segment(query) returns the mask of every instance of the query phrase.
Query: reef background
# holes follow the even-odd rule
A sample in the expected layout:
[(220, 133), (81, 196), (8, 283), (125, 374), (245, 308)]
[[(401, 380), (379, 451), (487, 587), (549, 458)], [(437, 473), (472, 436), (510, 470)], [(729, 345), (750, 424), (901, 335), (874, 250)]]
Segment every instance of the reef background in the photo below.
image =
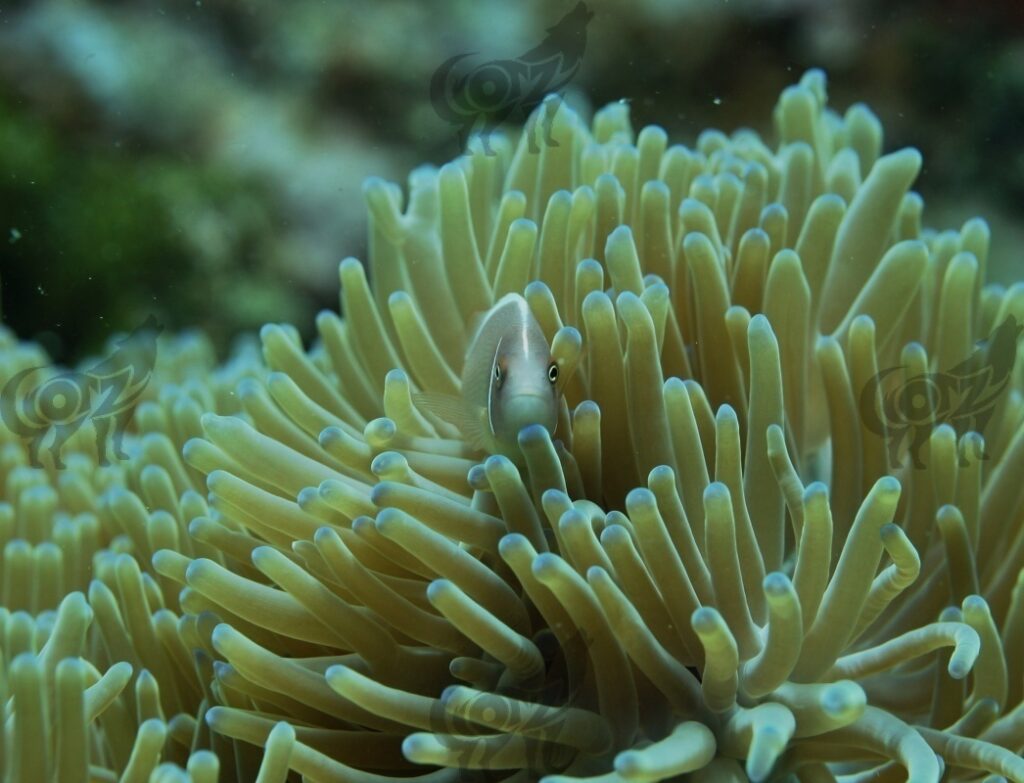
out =
[[(623, 780), (768, 781), (878, 780), (1024, 782), (1024, 361), (1018, 360), (1024, 293), (1013, 211), (1021, 169), (1015, 98), (992, 69), (957, 67), (957, 50), (975, 62), (1012, 62), (1011, 14), (944, 11), (940, 38), (906, 5), (877, 24), (865, 10), (833, 5), (827, 18), (764, 5), (642, 6), (625, 20), (598, 4), (582, 71), (566, 109), (547, 113), (550, 145), (534, 156), (531, 133), (440, 168), (407, 168), (452, 157), (454, 129), (435, 119), (426, 88), (443, 58), (473, 50), (489, 61), (528, 50), (567, 6), (535, 14), (467, 3), (455, 23), (422, 5), (290, 6), (286, 16), (248, 6), (95, 6), (69, 2), (21, 6), (0, 24), (0, 58), (11, 74), (4, 148), (10, 156), (5, 316), (0, 342), (0, 701), (12, 714), (0, 736), (0, 778), (17, 782), (178, 783), (398, 780), (421, 765), (450, 767), (421, 781), (465, 783), (472, 768), (517, 770), (512, 780), (589, 780), (611, 769)], [(551, 348), (559, 429), (522, 428), (514, 456), (486, 458), (416, 392), (457, 394), (475, 314), (520, 289)], [(146, 326), (73, 372), (49, 364), (74, 361), (146, 315)], [(779, 64), (767, 56), (777, 39), (801, 53)], [(216, 356), (237, 333), (249, 341), (223, 363)], [(932, 92), (914, 86), (914, 66), (929, 75)]]
[[(57, 361), (73, 362), (152, 313), (171, 330), (201, 327), (225, 353), (232, 337), (271, 321), (291, 321), (312, 336), (314, 312), (336, 305), (336, 264), (343, 255), (365, 256), (365, 216), (359, 184), (370, 173), (398, 181), (418, 162), (443, 163), (456, 152), (455, 133), (429, 106), (428, 87), (433, 70), (450, 55), (471, 50), (491, 57), (514, 56), (536, 44), (573, 2), (458, 0), (442, 3), (297, 0), (284, 5), (262, 0), (232, 3), (70, 2), (5, 3), (0, 15), (0, 237), (3, 321), (24, 339), (38, 340)], [(824, 4), (803, 0), (649, 0), (629, 4), (592, 0), (588, 46), (573, 87), (594, 106), (628, 99), (635, 127), (658, 121), (676, 141), (690, 144), (704, 127), (732, 128), (767, 119), (779, 91), (810, 66), (826, 69), (833, 106), (865, 100), (885, 124), (887, 150), (911, 144), (922, 150), (926, 165), (917, 185), (926, 202), (925, 225), (956, 224), (975, 214), (986, 214), (994, 234), (990, 280), (1019, 279), (1024, 224), (1024, 12), (1017, 3), (917, 2), (850, 1)]]

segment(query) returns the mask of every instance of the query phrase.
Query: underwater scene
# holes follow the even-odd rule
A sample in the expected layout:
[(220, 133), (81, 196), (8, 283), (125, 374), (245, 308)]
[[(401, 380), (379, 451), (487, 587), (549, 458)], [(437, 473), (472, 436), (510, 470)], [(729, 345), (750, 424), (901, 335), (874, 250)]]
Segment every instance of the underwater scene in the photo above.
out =
[(1024, 781), (1024, 5), (960, 0), (524, 0), (293, 0), (289, 2), (15, 0), (0, 15), (0, 783), (655, 783)]

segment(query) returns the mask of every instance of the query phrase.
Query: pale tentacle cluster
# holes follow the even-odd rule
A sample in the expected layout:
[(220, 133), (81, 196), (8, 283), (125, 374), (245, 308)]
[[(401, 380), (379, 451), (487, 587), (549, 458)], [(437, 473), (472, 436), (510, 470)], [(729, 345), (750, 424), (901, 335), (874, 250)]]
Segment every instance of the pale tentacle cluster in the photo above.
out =
[[(813, 71), (779, 98), (774, 148), (750, 132), (704, 132), (693, 149), (671, 145), (656, 126), (633, 134), (624, 104), (603, 109), (588, 128), (567, 107), (548, 100), (557, 146), (503, 143), (411, 176), (407, 204), (397, 186), (369, 181), (369, 271), (352, 259), (340, 264), (343, 316), (320, 314), (318, 346), (306, 353), (292, 328), (270, 324), (261, 332), (262, 363), (246, 353), (215, 373), (201, 349), (183, 341), (139, 412), (133, 460), (98, 469), (85, 441), (65, 472), (26, 468), (23, 446), (9, 434), (0, 456), (8, 504), (0, 506), (4, 559), (3, 659), (9, 691), (6, 768), (27, 781), (67, 763), (66, 748), (89, 746), (94, 777), (127, 771), (125, 780), (286, 780), (290, 770), (312, 781), (515, 779), (630, 781), (1024, 780), (1024, 485), (1024, 371), (1017, 361), (980, 434), (947, 415), (943, 400), (923, 395), (921, 468), (913, 444), (890, 450), (870, 421), (883, 399), (863, 392), (888, 367), (906, 381), (955, 367), (1011, 316), (1024, 323), (1024, 287), (983, 287), (989, 232), (979, 219), (947, 233), (921, 230), (922, 199), (909, 190), (922, 162), (913, 149), (883, 155), (881, 125), (863, 105), (838, 116), (826, 108), (823, 75)], [(475, 316), (511, 290), (523, 293), (552, 345), (566, 401), (554, 436), (535, 426), (519, 434), (525, 466), (470, 451), (454, 429), (414, 406), (415, 391), (458, 393), (462, 359)], [(38, 356), (11, 342), (4, 346), (4, 379)], [(33, 754), (18, 739), (36, 733), (58, 752)]]

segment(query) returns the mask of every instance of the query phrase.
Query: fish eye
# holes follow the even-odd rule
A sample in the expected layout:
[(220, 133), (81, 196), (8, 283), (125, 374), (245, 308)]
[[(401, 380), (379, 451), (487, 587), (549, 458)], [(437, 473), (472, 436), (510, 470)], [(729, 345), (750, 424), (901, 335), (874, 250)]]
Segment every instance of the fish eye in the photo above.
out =
[(559, 372), (558, 367), (556, 363), (552, 362), (549, 366), (547, 371), (547, 375), (548, 379), (551, 383), (555, 383), (557, 381)]
[(495, 362), (494, 369), (494, 381), (500, 381), (502, 377), (502, 373), (500, 365)]

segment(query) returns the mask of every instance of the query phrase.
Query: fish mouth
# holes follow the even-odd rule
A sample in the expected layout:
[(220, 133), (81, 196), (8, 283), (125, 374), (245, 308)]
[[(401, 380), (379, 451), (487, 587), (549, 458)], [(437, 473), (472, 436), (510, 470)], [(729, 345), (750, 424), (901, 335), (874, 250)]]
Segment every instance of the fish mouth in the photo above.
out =
[(516, 432), (523, 427), (533, 424), (540, 424), (551, 430), (557, 418), (557, 407), (553, 396), (549, 390), (536, 389), (527, 391), (517, 392), (514, 398), (510, 400), (505, 412), (506, 420)]
[(532, 390), (530, 391), (523, 391), (515, 393), (516, 398), (526, 398), (535, 399), (543, 401), (547, 401), (551, 399), (551, 393), (546, 390)]

